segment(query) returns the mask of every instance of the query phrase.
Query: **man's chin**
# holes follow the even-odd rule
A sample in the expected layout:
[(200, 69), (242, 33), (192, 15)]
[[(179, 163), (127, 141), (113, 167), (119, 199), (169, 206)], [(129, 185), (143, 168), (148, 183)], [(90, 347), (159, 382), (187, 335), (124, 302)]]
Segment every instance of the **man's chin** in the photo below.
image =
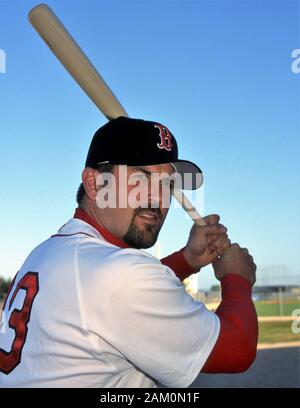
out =
[(146, 249), (151, 248), (156, 242), (158, 237), (158, 233), (159, 232), (155, 233), (152, 231), (141, 231), (137, 229), (130, 229), (123, 238), (124, 242), (128, 244), (130, 247), (138, 249)]
[(157, 236), (156, 238), (148, 241), (145, 240), (143, 243), (140, 244), (143, 245), (138, 248), (142, 249), (146, 249), (150, 248), (155, 245), (155, 244), (157, 240)]

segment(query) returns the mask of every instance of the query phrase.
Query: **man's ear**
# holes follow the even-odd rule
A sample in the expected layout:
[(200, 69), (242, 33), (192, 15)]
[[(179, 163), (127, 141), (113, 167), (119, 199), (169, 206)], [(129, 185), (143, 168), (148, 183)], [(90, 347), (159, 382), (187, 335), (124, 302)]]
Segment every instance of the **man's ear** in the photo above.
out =
[(88, 167), (83, 170), (82, 175), (82, 181), (86, 194), (91, 200), (95, 201), (97, 196), (98, 190), (97, 191), (96, 179), (98, 174), (98, 170)]

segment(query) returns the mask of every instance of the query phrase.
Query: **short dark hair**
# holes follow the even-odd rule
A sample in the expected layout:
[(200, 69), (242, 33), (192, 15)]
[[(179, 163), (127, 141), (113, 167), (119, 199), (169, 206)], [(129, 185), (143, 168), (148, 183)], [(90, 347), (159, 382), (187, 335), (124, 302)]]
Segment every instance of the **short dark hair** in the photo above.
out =
[(85, 191), (83, 184), (82, 182), (79, 186), (78, 191), (77, 189), (76, 199), (78, 206), (81, 206), (83, 202), (83, 200), (86, 194)]
[[(85, 189), (84, 188), (83, 183), (81, 183), (77, 191), (76, 198), (77, 203), (79, 207), (83, 205), (84, 199), (86, 195)], [(114, 165), (113, 165), (109, 163), (104, 163), (99, 165), (98, 164), (97, 170), (101, 173), (112, 173), (113, 171)]]

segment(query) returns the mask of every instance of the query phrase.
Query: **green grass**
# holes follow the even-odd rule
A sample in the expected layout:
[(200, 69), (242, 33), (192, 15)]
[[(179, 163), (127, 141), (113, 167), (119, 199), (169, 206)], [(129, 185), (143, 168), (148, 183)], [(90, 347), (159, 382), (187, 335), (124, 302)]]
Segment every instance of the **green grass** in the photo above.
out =
[[(262, 301), (254, 302), (258, 316), (280, 316), (280, 312), (279, 303)], [(300, 309), (300, 303), (294, 302), (292, 303), (283, 303), (283, 315), (286, 316), (290, 316), (293, 310), (298, 309)]]
[(281, 321), (276, 322), (259, 322), (259, 343), (276, 343), (281, 342), (300, 341), (300, 334), (294, 334), (291, 329), (292, 321)]

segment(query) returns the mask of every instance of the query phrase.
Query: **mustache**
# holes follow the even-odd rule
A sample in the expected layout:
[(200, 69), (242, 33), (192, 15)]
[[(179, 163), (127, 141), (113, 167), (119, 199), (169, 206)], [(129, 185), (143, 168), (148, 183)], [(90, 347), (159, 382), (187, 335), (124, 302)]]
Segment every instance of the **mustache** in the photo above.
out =
[(157, 215), (158, 219), (161, 220), (163, 216), (160, 208), (151, 208), (150, 206), (148, 207), (139, 207), (135, 209), (134, 214), (134, 218), (140, 213), (147, 211), (147, 212), (151, 212), (156, 215)]

